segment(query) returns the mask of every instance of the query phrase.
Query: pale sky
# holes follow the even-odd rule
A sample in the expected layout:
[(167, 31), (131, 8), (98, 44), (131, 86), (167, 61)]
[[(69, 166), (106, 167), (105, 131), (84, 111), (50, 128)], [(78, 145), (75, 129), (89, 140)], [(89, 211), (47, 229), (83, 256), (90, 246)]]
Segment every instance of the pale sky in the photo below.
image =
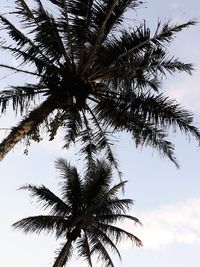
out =
[[(159, 155), (150, 149), (137, 150), (128, 136), (123, 135), (116, 148), (121, 168), (124, 174), (124, 179), (129, 180), (124, 195), (135, 200), (135, 205), (132, 213), (142, 221), (143, 227), (133, 225), (128, 223), (123, 226), (139, 236), (144, 241), (144, 247), (140, 248), (133, 247), (129, 244), (120, 245), (123, 262), (116, 261), (116, 266), (159, 267), (199, 267), (200, 261), (200, 162), (200, 150), (195, 142), (189, 142), (184, 136), (172, 134), (171, 138), (175, 141), (177, 158), (181, 166), (179, 170), (167, 159), (160, 159)], [(40, 213), (37, 205), (33, 205), (25, 192), (16, 190), (25, 183), (44, 184), (57, 193), (58, 174), (54, 167), (54, 161), (59, 157), (64, 157), (74, 162), (75, 160), (71, 152), (62, 150), (62, 137), (58, 137), (55, 142), (44, 141), (38, 144), (34, 144), (30, 147), (28, 156), (23, 155), (24, 145), (18, 145), (15, 150), (10, 152), (0, 164), (1, 181), (0, 202), (1, 221), (0, 236), (0, 261), (2, 267), (51, 267), (54, 257), (54, 252), (59, 245), (59, 241), (55, 241), (54, 237), (31, 235), (26, 236), (20, 232), (11, 230), (11, 224), (24, 217)], [(200, 23), (196, 26), (188, 29), (177, 35), (174, 45), (171, 49), (172, 53), (187, 62), (193, 62), (196, 69), (192, 76), (176, 74), (163, 82), (163, 89), (172, 97), (176, 99), (189, 109), (194, 111), (197, 124), (200, 128), (200, 90), (199, 86), (200, 64), (199, 46), (200, 42)], [(155, 26), (158, 19), (165, 21), (171, 18), (175, 21), (183, 22), (195, 17), (200, 22), (200, 2), (196, 0), (164, 1), (155, 0), (149, 1), (141, 7), (135, 15), (135, 20), (141, 20), (145, 18), (148, 24)], [(10, 123), (12, 117), (10, 113), (6, 118), (2, 117), (0, 127), (7, 127)], [(0, 71), (0, 84), (2, 89), (9, 84), (9, 79), (1, 79), (5, 72)], [(13, 1), (0, 1), (0, 7), (7, 5)], [(79, 263), (69, 265), (73, 267), (78, 266), (85, 267), (84, 263)], [(1, 132), (2, 139), (5, 134)], [(4, 58), (0, 57), (1, 63)]]

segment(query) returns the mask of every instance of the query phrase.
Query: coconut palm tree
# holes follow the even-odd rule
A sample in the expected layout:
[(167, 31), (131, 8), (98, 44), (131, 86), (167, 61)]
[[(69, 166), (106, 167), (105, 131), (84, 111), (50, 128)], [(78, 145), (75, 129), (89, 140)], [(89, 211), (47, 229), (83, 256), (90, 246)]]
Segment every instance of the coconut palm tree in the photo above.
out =
[(89, 266), (93, 266), (92, 262), (92, 258), (95, 254), (106, 266), (114, 266), (110, 255), (109, 254), (109, 248), (121, 258), (120, 254), (116, 246), (118, 242), (124, 238), (133, 241), (137, 246), (141, 246), (142, 242), (134, 235), (124, 230), (115, 224), (126, 219), (131, 220), (135, 223), (140, 223), (138, 219), (126, 213), (132, 205), (132, 200), (128, 199), (120, 199), (117, 195), (118, 191), (124, 186), (125, 182), (119, 183), (111, 187), (112, 170), (111, 165), (101, 161), (96, 161), (90, 169), (85, 175), (84, 179), (81, 178), (76, 168), (72, 166), (60, 158), (56, 165), (61, 174), (61, 198), (56, 195), (44, 186), (27, 185), (21, 188), (29, 191), (32, 197), (36, 197), (43, 208), (48, 210), (48, 215), (42, 215), (25, 218), (17, 222), (13, 225), (15, 228), (23, 230), (26, 233), (35, 233), (40, 234), (41, 230), (47, 233), (54, 233), (57, 238), (64, 239), (64, 243), (62, 244), (54, 263), (53, 267), (63, 267), (69, 259), (72, 253), (73, 247), (77, 249), (77, 253), (86, 260)]
[[(108, 159), (117, 167), (117, 163), (112, 152), (112, 134), (128, 131), (137, 145), (150, 145), (177, 164), (174, 154), (174, 146), (168, 139), (168, 130), (171, 126), (175, 130), (179, 129), (185, 134), (195, 137), (199, 143), (200, 135), (198, 130), (193, 124), (193, 114), (160, 92), (160, 86), (163, 76), (177, 72), (186, 72), (190, 74), (192, 70), (191, 64), (181, 62), (177, 57), (170, 56), (166, 47), (173, 39), (176, 34), (189, 26), (194, 25), (196, 21), (189, 21), (183, 24), (159, 23), (156, 30), (152, 33), (145, 22), (137, 26), (133, 23), (130, 28), (124, 26), (126, 21), (124, 15), (128, 12), (134, 11), (141, 2), (137, 0), (77, 0), (73, 1), (65, 0), (36, 0), (28, 2), (24, 0), (15, 0), (16, 7), (13, 12), (9, 11), (9, 16), (14, 15), (15, 21), (5, 15), (0, 16), (2, 31), (8, 34), (8, 38), (3, 39), (1, 43), (1, 49), (11, 53), (19, 63), (18, 67), (0, 63), (0, 67), (8, 69), (17, 73), (35, 77), (34, 82), (11, 87), (2, 91), (0, 96), (1, 112), (6, 112), (9, 103), (12, 103), (14, 112), (19, 111), (25, 116), (0, 144), (0, 160), (24, 137), (38, 141), (41, 137), (40, 129), (46, 129), (52, 140), (58, 129), (65, 127), (65, 148), (74, 142), (81, 142), (81, 151), (86, 155), (88, 162), (92, 161), (96, 155), (103, 151)], [(37, 96), (40, 96), (40, 105), (34, 102)], [(128, 15), (134, 16), (133, 12)]]

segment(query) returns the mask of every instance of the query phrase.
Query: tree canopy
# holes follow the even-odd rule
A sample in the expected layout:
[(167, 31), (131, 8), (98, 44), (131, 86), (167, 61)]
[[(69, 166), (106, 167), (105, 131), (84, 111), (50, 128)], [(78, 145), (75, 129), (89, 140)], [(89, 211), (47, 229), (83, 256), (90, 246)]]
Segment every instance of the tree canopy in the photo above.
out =
[(126, 220), (130, 220), (137, 224), (141, 224), (137, 218), (127, 213), (133, 203), (131, 199), (118, 198), (119, 191), (125, 184), (125, 182), (121, 182), (111, 187), (112, 170), (111, 166), (103, 161), (96, 161), (90, 169), (85, 174), (83, 180), (77, 170), (77, 169), (64, 160), (60, 159), (56, 165), (61, 175), (60, 189), (61, 197), (59, 197), (43, 185), (42, 186), (26, 185), (21, 188), (30, 192), (31, 197), (35, 197), (40, 205), (41, 203), (42, 208), (48, 211), (47, 215), (42, 215), (25, 218), (17, 222), (13, 225), (15, 228), (23, 230), (26, 233), (35, 233), (39, 234), (43, 231), (49, 234), (55, 234), (56, 238), (64, 240), (60, 248), (57, 252), (57, 255), (53, 267), (61, 267), (65, 265), (72, 255), (73, 248), (77, 250), (78, 255), (84, 259), (88, 264), (88, 266), (93, 266), (92, 261), (93, 256), (97, 256), (106, 267), (110, 266), (115, 267), (109, 252), (110, 251), (116, 253), (121, 260), (120, 253), (116, 245), (124, 239), (128, 239), (138, 246), (142, 245), (141, 240), (131, 233), (121, 228), (116, 223)]
[[(164, 76), (178, 72), (186, 72), (190, 74), (193, 68), (190, 63), (185, 63), (169, 53), (168, 46), (173, 40), (177, 33), (190, 26), (194, 25), (195, 21), (191, 20), (181, 24), (165, 23), (158, 22), (157, 28), (152, 32), (145, 21), (138, 25), (134, 24), (130, 27), (126, 27), (125, 15), (127, 11), (134, 12), (142, 1), (132, 0), (94, 0), (76, 1), (62, 0), (33, 0), (33, 5), (24, 0), (16, 0), (14, 12), (9, 12), (9, 16), (13, 16), (18, 19), (18, 23), (14, 23), (4, 15), (0, 15), (1, 30), (8, 33), (8, 38), (1, 39), (1, 49), (12, 55), (20, 64), (16, 67), (5, 64), (0, 64), (1, 68), (9, 69), (19, 74), (21, 73), (35, 77), (35, 82), (12, 86), (8, 89), (1, 91), (0, 96), (1, 113), (7, 112), (8, 103), (12, 103), (14, 112), (19, 111), (23, 117), (20, 123), (13, 128), (6, 138), (0, 143), (0, 155), (1, 159), (20, 141), (24, 138), (32, 139), (37, 141), (41, 139), (40, 128), (48, 133), (51, 141), (59, 128), (64, 128), (65, 134), (65, 148), (69, 147), (73, 143), (80, 143), (80, 152), (84, 154), (91, 165), (96, 156), (103, 152), (112, 164), (117, 168), (117, 162), (112, 151), (112, 134), (124, 132), (128, 132), (136, 145), (151, 146), (178, 165), (174, 152), (174, 146), (168, 138), (168, 129), (179, 130), (187, 135), (193, 136), (200, 143), (200, 133), (193, 123), (193, 114), (179, 104), (162, 93), (160, 84)], [(31, 107), (37, 96), (40, 96), (40, 104)]]

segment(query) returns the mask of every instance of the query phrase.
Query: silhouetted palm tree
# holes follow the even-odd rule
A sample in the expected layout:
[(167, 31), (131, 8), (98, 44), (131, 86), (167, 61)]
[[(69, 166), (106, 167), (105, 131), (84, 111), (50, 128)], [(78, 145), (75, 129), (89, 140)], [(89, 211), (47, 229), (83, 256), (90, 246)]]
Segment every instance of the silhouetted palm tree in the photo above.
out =
[[(0, 18), (3, 29), (9, 34), (9, 38), (2, 41), (1, 48), (12, 54), (20, 63), (18, 67), (2, 64), (0, 66), (17, 72), (36, 77), (35, 83), (12, 87), (1, 92), (0, 101), (2, 113), (6, 111), (9, 102), (13, 102), (13, 111), (27, 112), (25, 117), (0, 144), (0, 159), (24, 137), (40, 140), (39, 126), (43, 123), (50, 135), (50, 139), (53, 139), (59, 127), (66, 128), (65, 147), (78, 140), (82, 143), (81, 150), (90, 162), (100, 151), (104, 151), (111, 162), (117, 167), (111, 147), (110, 133), (129, 132), (137, 145), (149, 145), (157, 149), (176, 163), (173, 144), (167, 140), (168, 130), (171, 126), (175, 129), (180, 129), (183, 133), (193, 135), (199, 142), (200, 138), (199, 130), (193, 125), (193, 115), (174, 101), (160, 93), (160, 82), (167, 73), (182, 72), (191, 73), (192, 65), (183, 63), (178, 59), (169, 55), (166, 47), (173, 39), (175, 34), (183, 29), (195, 24), (194, 20), (176, 25), (158, 23), (156, 31), (152, 34), (145, 23), (125, 29), (124, 22), (124, 16), (127, 11), (135, 10), (142, 1), (132, 0), (74, 0), (47, 0), (48, 7), (44, 8), (44, 0), (34, 0), (34, 8), (24, 0), (16, 0), (16, 8), (13, 13), (19, 20), (22, 26), (21, 31), (19, 24), (13, 23), (3, 15)], [(40, 98), (41, 104), (31, 110), (30, 105), (38, 95), (44, 96)]]
[(111, 188), (111, 181), (112, 175), (111, 166), (103, 161), (96, 161), (91, 168), (85, 175), (84, 179), (81, 179), (76, 168), (63, 160), (57, 160), (57, 167), (61, 173), (61, 199), (44, 186), (27, 185), (21, 188), (29, 191), (32, 197), (36, 197), (43, 208), (49, 210), (49, 215), (42, 215), (25, 218), (15, 223), (14, 228), (21, 229), (26, 233), (35, 233), (40, 234), (41, 230), (47, 233), (54, 233), (57, 238), (63, 238), (64, 242), (59, 250), (53, 267), (63, 267), (69, 259), (73, 251), (73, 247), (77, 249), (78, 255), (84, 258), (87, 262), (89, 266), (92, 266), (92, 256), (95, 255), (107, 266), (114, 266), (111, 258), (109, 254), (109, 248), (121, 258), (120, 254), (116, 246), (123, 238), (128, 239), (138, 246), (142, 245), (141, 241), (135, 236), (115, 225), (118, 222), (127, 219), (131, 220), (136, 223), (140, 223), (138, 219), (126, 213), (132, 205), (132, 200), (128, 199), (121, 199), (117, 197), (118, 191), (124, 186), (125, 182), (118, 183)]

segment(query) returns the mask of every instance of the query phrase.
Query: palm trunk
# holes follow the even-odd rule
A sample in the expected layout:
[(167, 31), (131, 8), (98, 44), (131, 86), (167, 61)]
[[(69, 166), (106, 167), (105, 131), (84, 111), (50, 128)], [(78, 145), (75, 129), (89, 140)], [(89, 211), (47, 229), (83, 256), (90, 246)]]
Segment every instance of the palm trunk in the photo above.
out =
[(13, 128), (12, 129), (10, 133), (0, 144), (0, 161), (4, 158), (7, 153), (20, 141), (37, 126), (44, 121), (44, 120), (49, 114), (55, 110), (56, 106), (56, 105), (55, 101), (52, 96), (49, 96), (41, 105), (29, 113), (29, 115), (23, 120), (19, 123), (19, 125)]
[(63, 267), (66, 263), (70, 255), (70, 251), (71, 247), (73, 241), (70, 239), (67, 240), (67, 241), (60, 252), (57, 258), (56, 259), (55, 264), (54, 262), (53, 267)]

